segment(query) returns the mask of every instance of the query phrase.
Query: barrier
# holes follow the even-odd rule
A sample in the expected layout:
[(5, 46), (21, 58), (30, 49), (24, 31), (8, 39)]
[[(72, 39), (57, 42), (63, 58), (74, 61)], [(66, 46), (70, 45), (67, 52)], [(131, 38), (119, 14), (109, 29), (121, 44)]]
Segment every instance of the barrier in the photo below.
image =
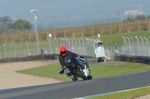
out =
[(58, 59), (58, 54), (54, 54), (50, 55), (40, 55), (30, 56), (22, 57), (18, 57), (10, 58), (0, 59), (0, 63), (6, 63), (11, 62), (15, 62), (28, 61), (41, 60), (53, 60)]
[(119, 61), (132, 62), (142, 63), (146, 64), (150, 64), (150, 57), (144, 56), (134, 56), (120, 55), (115, 55), (114, 58), (115, 61)]

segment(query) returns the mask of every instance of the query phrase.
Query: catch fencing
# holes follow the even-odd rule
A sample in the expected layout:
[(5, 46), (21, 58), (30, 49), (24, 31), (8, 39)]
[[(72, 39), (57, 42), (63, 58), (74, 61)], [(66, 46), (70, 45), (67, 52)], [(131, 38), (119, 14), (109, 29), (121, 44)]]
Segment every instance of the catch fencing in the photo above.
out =
[(146, 57), (150, 56), (150, 40), (149, 42), (150, 37), (146, 37), (134, 36), (129, 36), (131, 37), (126, 36), (122, 36), (122, 37), (124, 44), (123, 46), (119, 46), (115, 45), (114, 46), (106, 47), (106, 51), (107, 50), (110, 52), (111, 56), (116, 55), (114, 54), (118, 55), (117, 54), (121, 55), (132, 56), (142, 56)]
[(95, 57), (95, 53), (94, 46), (93, 42), (99, 40), (97, 39), (93, 39), (77, 38), (64, 38), (60, 37), (62, 38), (48, 38), (48, 40), (46, 41), (38, 42), (40, 44), (37, 44), (37, 42), (30, 42), (25, 41), (24, 43), (16, 43), (14, 42), (10, 44), (6, 44), (2, 43), (2, 45), (0, 47), (1, 51), (0, 52), (0, 59), (9, 58), (23, 57), (30, 56), (38, 55), (51, 54), (59, 54), (59, 48), (64, 45), (65, 47), (66, 45), (67, 49), (71, 51), (84, 56)]
[[(0, 59), (10, 58), (23, 57), (29, 56), (42, 55), (46, 54), (48, 55), (55, 54), (59, 54), (59, 48), (64, 45), (65, 46), (71, 51), (76, 53), (80, 55), (87, 56), (95, 58), (96, 55), (95, 54), (94, 44), (92, 44), (96, 41), (99, 41), (99, 39), (95, 39), (79, 38), (65, 38), (59, 37), (61, 38), (48, 38), (48, 40), (46, 41), (40, 41), (38, 42), (39, 47), (38, 47), (36, 42), (30, 42), (26, 41), (22, 43), (18, 43), (12, 42), (14, 43), (6, 44), (2, 43), (0, 47)], [(119, 55), (136, 56), (150, 56), (150, 40), (149, 42), (150, 37), (130, 36), (131, 37), (123, 36), (122, 37), (124, 44), (123, 46), (113, 45), (115, 46), (106, 46), (105, 49), (105, 53), (108, 57), (110, 54), (110, 57), (115, 55)]]
[(123, 40), (124, 40), (123, 53), (123, 54), (133, 56), (150, 56), (150, 52), (149, 54), (150, 50), (149, 38), (147, 37), (142, 37), (138, 36), (140, 37), (136, 36), (130, 37), (125, 36), (127, 37), (122, 36)]

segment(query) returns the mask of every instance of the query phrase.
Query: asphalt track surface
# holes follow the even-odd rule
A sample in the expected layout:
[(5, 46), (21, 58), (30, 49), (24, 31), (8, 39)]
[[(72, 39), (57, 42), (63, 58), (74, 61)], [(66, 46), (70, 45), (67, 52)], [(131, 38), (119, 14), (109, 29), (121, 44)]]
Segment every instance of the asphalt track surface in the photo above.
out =
[(18, 88), (10, 89), (0, 90), (0, 99), (70, 99), (87, 96), (104, 93), (116, 91), (124, 90), (141, 87), (150, 86), (150, 72), (143, 72), (145, 73), (140, 73), (136, 74), (119, 76), (111, 77), (96, 79), (89, 80), (85, 81), (79, 80), (81, 81), (70, 82), (66, 82), (53, 84), (43, 85), (28, 87)]

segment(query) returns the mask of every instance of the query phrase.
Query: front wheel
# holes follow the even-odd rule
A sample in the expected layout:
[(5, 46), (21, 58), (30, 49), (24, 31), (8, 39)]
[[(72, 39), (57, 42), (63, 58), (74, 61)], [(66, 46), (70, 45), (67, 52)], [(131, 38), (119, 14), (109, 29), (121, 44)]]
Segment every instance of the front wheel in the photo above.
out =
[(89, 77), (88, 75), (87, 79), (90, 80), (92, 79), (92, 75), (89, 71)]
[(86, 78), (89, 80), (93, 79), (92, 78), (92, 75), (90, 75)]

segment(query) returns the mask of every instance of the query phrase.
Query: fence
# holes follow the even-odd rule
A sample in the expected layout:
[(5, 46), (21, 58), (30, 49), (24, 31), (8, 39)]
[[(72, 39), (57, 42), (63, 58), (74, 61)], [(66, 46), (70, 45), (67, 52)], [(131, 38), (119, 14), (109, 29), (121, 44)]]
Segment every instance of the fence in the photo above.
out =
[(132, 37), (122, 36), (124, 43), (124, 45), (117, 48), (118, 53), (115, 53), (119, 55), (115, 55), (114, 59), (120, 61), (135, 62), (147, 64), (150, 64), (150, 46), (149, 39), (150, 37), (146, 37), (134, 36)]
[(10, 44), (6, 44), (2, 43), (0, 47), (0, 59), (8, 58), (21, 57), (31, 56), (43, 54), (58, 54), (59, 52), (59, 51), (60, 46), (64, 45), (67, 46), (68, 50), (72, 51), (78, 54), (85, 56), (95, 57), (95, 54), (93, 42), (96, 41), (92, 39), (76, 38), (77, 39), (73, 38), (48, 38), (48, 40), (46, 41), (41, 41), (39, 45), (40, 45), (40, 49), (38, 49), (35, 43), (37, 42), (30, 42), (26, 41), (22, 43), (18, 43), (18, 44), (14, 42)]
[(128, 37), (126, 36), (122, 36), (124, 43), (124, 45), (122, 46), (114, 46), (106, 47), (106, 51), (107, 49), (110, 53), (112, 57), (113, 56), (116, 54), (122, 55), (133, 56), (142, 56), (149, 57), (150, 55), (150, 44), (149, 39), (150, 37), (141, 37), (135, 36), (131, 37), (133, 36)]
[(124, 45), (122, 51), (123, 49), (123, 54), (127, 55), (136, 56), (150, 56), (150, 50), (149, 37), (139, 37), (141, 36), (137, 37), (139, 36), (136, 36), (132, 37), (122, 37), (124, 41)]
[[(39, 31), (38, 32), (39, 41), (46, 41), (48, 40), (48, 36), (51, 32), (52, 35), (52, 38), (56, 38), (60, 37), (69, 38), (84, 37), (93, 36), (97, 36), (98, 32), (99, 33), (102, 35), (111, 34), (120, 33), (137, 32), (142, 31), (146, 31), (150, 30), (150, 20), (135, 20), (137, 21), (129, 22), (123, 22), (117, 23), (105, 24), (89, 26), (75, 27), (66, 28), (58, 29), (51, 30)], [(8, 34), (4, 34), (0, 35), (0, 41), (1, 45), (2, 43), (6, 44), (14, 42), (17, 43), (21, 43), (26, 41), (29, 42), (34, 42), (36, 41), (35, 37), (35, 33), (33, 32), (25, 32), (23, 33), (18, 33)]]
[[(97, 40), (95, 39), (76, 38), (64, 38), (61, 37), (57, 38), (48, 38), (48, 40), (46, 41), (40, 41), (40, 48), (37, 48), (36, 42), (30, 42), (26, 41), (22, 43), (18, 43), (12, 42), (14, 43), (6, 44), (2, 43), (0, 47), (0, 59), (5, 58), (22, 57), (31, 56), (29, 55), (35, 56), (33, 55), (48, 54), (58, 54), (60, 46), (64, 45), (67, 46), (68, 50), (72, 51), (81, 55), (93, 57), (95, 57), (95, 52), (93, 43)], [(108, 46), (104, 49), (111, 55), (109, 56), (113, 56), (117, 54), (121, 55), (136, 56), (150, 56), (150, 45), (149, 38), (147, 37), (138, 37), (136, 36), (132, 37), (122, 36), (124, 43), (124, 45), (122, 46), (118, 46), (116, 45), (112, 46)], [(106, 52), (105, 54), (107, 54)]]
[[(48, 38), (48, 40), (46, 41), (40, 41), (40, 48), (38, 49), (36, 45), (36, 42), (30, 42), (26, 41), (22, 43), (18, 43), (12, 42), (14, 43), (6, 44), (2, 43), (0, 47), (0, 59), (8, 58), (32, 56), (36, 55), (45, 54), (58, 54), (60, 46), (64, 45), (67, 46), (68, 50), (72, 51), (78, 54), (86, 56), (95, 57), (95, 52), (93, 43), (96, 41), (97, 41), (97, 39), (93, 39), (77, 38), (64, 38), (61, 37), (57, 38)], [(149, 42), (150, 37), (142, 37), (134, 36), (132, 37), (122, 36), (123, 42), (124, 40), (124, 45), (122, 46), (118, 46), (116, 45), (112, 46), (108, 46), (104, 49), (106, 50), (105, 52), (107, 52), (112, 56), (119, 54), (119, 55), (136, 56), (143, 56), (147, 57), (150, 56), (150, 40)], [(108, 53), (104, 53), (106, 54)]]

